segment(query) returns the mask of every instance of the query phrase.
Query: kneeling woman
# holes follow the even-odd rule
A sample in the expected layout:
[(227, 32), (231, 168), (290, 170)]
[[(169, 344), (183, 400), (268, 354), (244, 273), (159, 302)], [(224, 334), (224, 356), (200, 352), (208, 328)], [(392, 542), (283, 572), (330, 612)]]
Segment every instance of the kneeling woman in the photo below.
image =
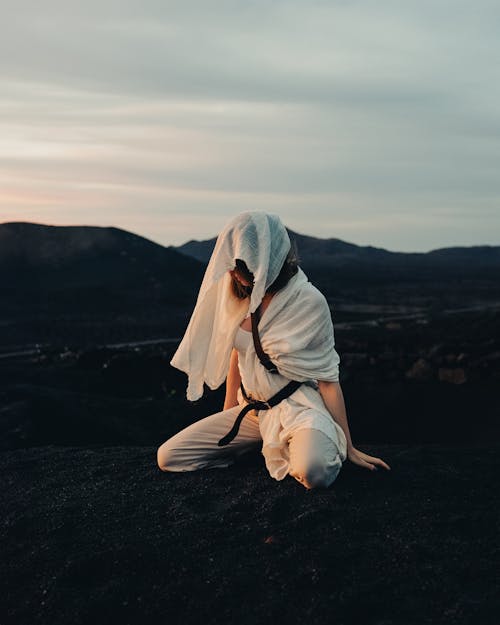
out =
[(355, 448), (351, 440), (339, 377), (339, 357), (334, 346), (334, 330), (328, 305), (325, 298), (309, 281), (294, 259), (287, 231), (278, 216), (257, 211), (240, 214), (228, 223), (218, 238), (201, 286), (196, 305), (184, 337), (170, 364), (188, 374), (187, 398), (193, 402), (202, 396), (204, 383), (214, 390), (226, 380), (226, 395), (223, 410), (189, 426), (165, 442), (158, 450), (158, 463), (161, 470), (176, 472), (229, 466), (237, 456), (260, 444), (269, 474), (278, 481), (290, 474), (307, 488), (327, 487), (334, 481), (346, 459), (373, 471), (379, 466), (390, 469), (386, 463)]

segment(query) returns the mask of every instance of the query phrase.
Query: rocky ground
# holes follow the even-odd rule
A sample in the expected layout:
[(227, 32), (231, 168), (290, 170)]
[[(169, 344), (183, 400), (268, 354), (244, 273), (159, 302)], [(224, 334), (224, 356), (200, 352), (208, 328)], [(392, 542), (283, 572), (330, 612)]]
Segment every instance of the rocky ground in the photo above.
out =
[[(337, 349), (341, 357), (340, 376), (354, 440), (370, 443), (421, 443), (466, 444), (472, 441), (487, 443), (500, 437), (500, 310), (438, 316), (426, 319), (413, 319), (340, 329), (336, 333)], [(206, 393), (204, 399), (193, 404), (185, 400), (186, 376), (168, 365), (176, 344), (158, 343), (139, 346), (79, 348), (75, 346), (49, 346), (24, 356), (0, 359), (0, 449), (21, 448), (36, 445), (156, 445), (193, 421), (219, 410), (223, 402), (224, 389)]]
[(5, 452), (0, 455), (3, 478), (2, 570), (3, 624), (157, 623), (302, 623), (497, 624), (500, 605), (498, 515), (498, 444), (485, 448), (426, 446), (366, 446), (364, 450), (383, 456), (393, 469), (372, 473), (348, 463), (329, 490), (307, 491), (290, 476), (279, 483), (268, 476), (259, 453), (249, 455), (232, 468), (184, 474), (162, 474), (156, 467), (154, 447), (61, 448), (52, 446)]
[(393, 469), (371, 473), (347, 462), (329, 490), (307, 491), (291, 477), (279, 483), (268, 476), (260, 453), (250, 454), (229, 469), (169, 475), (156, 469), (155, 448), (181, 427), (220, 408), (224, 389), (211, 392), (201, 401), (191, 405), (184, 399), (185, 376), (167, 365), (173, 345), (161, 344), (119, 348), (64, 346), (47, 347), (28, 355), (0, 358), (0, 461), (3, 478), (2, 491), (0, 624), (146, 623), (159, 619), (172, 623), (263, 623), (275, 620), (289, 623), (418, 624), (497, 624), (500, 605), (499, 560), (499, 493), (498, 488), (500, 416), (499, 313), (482, 312), (346, 327), (335, 333), (342, 364), (341, 378), (354, 440), (361, 449), (385, 459)]

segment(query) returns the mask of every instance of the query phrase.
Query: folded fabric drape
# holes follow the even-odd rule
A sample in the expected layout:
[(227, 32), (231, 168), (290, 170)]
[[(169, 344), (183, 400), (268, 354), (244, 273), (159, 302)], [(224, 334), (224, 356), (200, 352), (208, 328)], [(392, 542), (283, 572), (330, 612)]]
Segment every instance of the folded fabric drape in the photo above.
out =
[[(290, 248), (288, 233), (278, 216), (259, 212), (250, 212), (237, 216), (220, 234), (205, 274), (196, 305), (184, 337), (171, 361), (172, 365), (187, 373), (189, 380), (187, 394), (189, 401), (202, 397), (204, 381), (212, 390), (221, 385), (227, 377), (231, 352), (238, 327), (242, 321), (258, 308), (266, 290), (276, 279)], [(328, 303), (322, 293), (310, 283), (302, 269), (298, 268), (297, 272), (281, 290), (274, 294), (259, 323), (259, 331), (262, 348), (272, 361), (280, 374), (293, 381), (320, 380), (335, 381), (339, 379), (339, 357), (335, 349), (334, 331)], [(242, 258), (256, 278), (250, 300), (238, 300), (232, 293), (230, 286), (231, 277), (228, 272), (235, 267), (235, 258)]]
[[(193, 401), (200, 398), (203, 393), (203, 383), (214, 389), (223, 383), (227, 375), (232, 347), (239, 324), (259, 306), (267, 289), (277, 277), (290, 249), (290, 240), (286, 229), (278, 216), (260, 211), (244, 212), (232, 219), (220, 233), (205, 273), (194, 310), (182, 341), (172, 359), (170, 364), (188, 374), (187, 399)], [(254, 285), (250, 299), (239, 300), (232, 294), (230, 270), (235, 268), (237, 259), (243, 260), (254, 276)]]

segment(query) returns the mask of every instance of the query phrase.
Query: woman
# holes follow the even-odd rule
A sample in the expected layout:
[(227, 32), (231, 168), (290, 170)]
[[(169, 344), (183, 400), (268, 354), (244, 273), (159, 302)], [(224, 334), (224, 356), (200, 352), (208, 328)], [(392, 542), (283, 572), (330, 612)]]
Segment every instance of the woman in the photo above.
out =
[(170, 364), (188, 374), (187, 398), (192, 401), (202, 397), (204, 383), (214, 390), (226, 379), (226, 392), (223, 410), (189, 426), (165, 442), (158, 450), (158, 465), (164, 471), (189, 471), (204, 468), (228, 467), (235, 457), (260, 444), (269, 474), (278, 481), (290, 474), (307, 488), (327, 487), (334, 481), (346, 459), (370, 470), (376, 470), (378, 466), (391, 469), (384, 461), (356, 449), (352, 444), (339, 377), (339, 357), (334, 347), (334, 330), (328, 305), (323, 295), (311, 284), (294, 259), (287, 231), (278, 216), (258, 211), (243, 213), (232, 219), (219, 235), (202, 283), (195, 308), (184, 337)]

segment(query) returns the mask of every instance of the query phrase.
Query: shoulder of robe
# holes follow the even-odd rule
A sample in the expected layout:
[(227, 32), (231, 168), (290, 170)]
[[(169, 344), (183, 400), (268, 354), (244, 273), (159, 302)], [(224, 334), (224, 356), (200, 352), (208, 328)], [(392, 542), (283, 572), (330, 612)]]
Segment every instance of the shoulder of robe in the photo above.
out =
[(301, 306), (311, 310), (312, 311), (317, 311), (320, 315), (330, 310), (327, 300), (321, 291), (311, 283), (307, 282), (301, 291), (300, 298)]
[(331, 326), (332, 320), (330, 311), (327, 300), (324, 296), (315, 286), (308, 282), (301, 287), (292, 300), (290, 300), (280, 313), (272, 322), (272, 324), (283, 322), (288, 326), (300, 328), (306, 319), (311, 323), (319, 327), (327, 327)]

